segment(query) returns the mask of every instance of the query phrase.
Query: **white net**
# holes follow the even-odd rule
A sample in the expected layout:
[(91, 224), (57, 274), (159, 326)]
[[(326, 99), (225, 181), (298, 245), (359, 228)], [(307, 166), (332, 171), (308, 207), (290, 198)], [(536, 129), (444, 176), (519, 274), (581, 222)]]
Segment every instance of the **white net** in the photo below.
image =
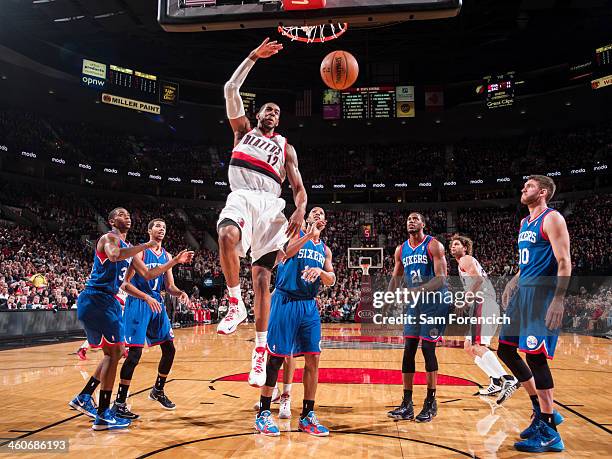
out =
[(297, 26), (280, 26), (279, 31), (284, 35), (288, 37), (293, 41), (301, 41), (307, 43), (313, 43), (318, 42), (320, 43), (338, 38), (341, 35), (347, 30), (349, 24), (343, 23), (324, 23), (324, 24)]

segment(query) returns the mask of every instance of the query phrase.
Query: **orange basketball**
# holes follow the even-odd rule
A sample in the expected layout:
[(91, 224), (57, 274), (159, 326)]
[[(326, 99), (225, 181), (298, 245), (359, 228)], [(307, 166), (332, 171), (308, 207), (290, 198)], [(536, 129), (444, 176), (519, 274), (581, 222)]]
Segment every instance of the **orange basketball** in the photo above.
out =
[(322, 60), (320, 71), (322, 79), (329, 88), (338, 90), (342, 90), (351, 87), (357, 79), (359, 72), (359, 64), (353, 55), (345, 51), (338, 50), (330, 53)]

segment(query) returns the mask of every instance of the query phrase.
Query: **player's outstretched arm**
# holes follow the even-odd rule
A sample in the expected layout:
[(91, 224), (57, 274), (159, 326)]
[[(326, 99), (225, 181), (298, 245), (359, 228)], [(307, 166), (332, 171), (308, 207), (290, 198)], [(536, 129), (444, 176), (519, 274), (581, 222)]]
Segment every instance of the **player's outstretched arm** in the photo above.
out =
[(132, 263), (137, 273), (145, 279), (148, 280), (154, 279), (159, 276), (165, 273), (170, 269), (178, 264), (191, 263), (195, 252), (191, 251), (183, 250), (174, 258), (164, 264), (151, 269), (147, 268), (142, 259), (138, 257), (133, 258)]
[(158, 301), (141, 291), (130, 282), (135, 272), (134, 267), (131, 265), (126, 273), (121, 289), (131, 296), (137, 298), (146, 302), (149, 306), (153, 312), (161, 312), (161, 307)]
[(226, 109), (230, 124), (234, 132), (235, 140), (235, 146), (251, 128), (249, 120), (246, 116), (243, 102), (240, 93), (240, 89), (245, 80), (256, 61), (260, 58), (267, 58), (277, 53), (284, 47), (275, 41), (271, 41), (267, 37), (261, 45), (252, 51), (247, 58), (238, 67), (224, 87), (224, 93), (226, 101)]
[(111, 233), (109, 233), (101, 237), (97, 244), (97, 251), (104, 251), (104, 252), (109, 260), (114, 263), (115, 262), (126, 260), (149, 248), (154, 248), (157, 244), (151, 240), (147, 243), (136, 246), (121, 248), (119, 245), (119, 237)]
[[(190, 306), (190, 302), (188, 294), (176, 287), (174, 280), (172, 269), (170, 269), (166, 272), (165, 281), (165, 289), (169, 294), (178, 298), (181, 303)], [(173, 259), (171, 254), (167, 253), (171, 261)]]
[(286, 234), (291, 238), (299, 234), (305, 216), (307, 203), (307, 195), (298, 166), (297, 154), (295, 148), (291, 145), (287, 143), (286, 150), (286, 160), (285, 167), (288, 179), (292, 189), (294, 201), (296, 208), (289, 220)]
[(561, 326), (564, 312), (564, 298), (569, 284), (571, 272), (570, 238), (565, 220), (561, 214), (557, 212), (551, 212), (545, 218), (543, 225), (543, 231), (550, 241), (553, 252), (558, 264), (557, 276), (557, 284), (553, 300), (549, 306), (546, 317), (546, 326), (551, 330), (555, 330)]

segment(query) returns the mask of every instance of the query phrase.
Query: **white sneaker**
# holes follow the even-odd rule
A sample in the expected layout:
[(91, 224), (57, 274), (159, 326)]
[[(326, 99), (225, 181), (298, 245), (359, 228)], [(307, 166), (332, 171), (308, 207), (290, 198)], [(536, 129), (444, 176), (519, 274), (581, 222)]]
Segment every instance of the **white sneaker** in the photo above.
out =
[(265, 385), (266, 377), (266, 353), (264, 348), (260, 353), (255, 348), (252, 353), (252, 365), (251, 370), (249, 374), (248, 381), (249, 385), (256, 387), (261, 387)]
[[(281, 395), (277, 384), (274, 388), (271, 402), (274, 403), (279, 403)], [(258, 401), (253, 405), (253, 410), (259, 411), (260, 407), (260, 401)]]
[(231, 334), (235, 332), (239, 324), (243, 322), (247, 317), (247, 312), (244, 304), (242, 300), (233, 297), (229, 299), (230, 304), (226, 315), (219, 323), (217, 327), (217, 333), (227, 335)]
[(283, 394), (280, 399), (279, 418), (280, 419), (290, 419), (291, 417), (291, 399), (290, 394)]
[[(496, 384), (496, 382), (494, 378), (490, 377), (490, 383), (488, 387), (480, 389), (478, 392), (479, 395), (486, 396), (491, 396), (499, 394), (501, 392), (502, 388), (500, 384)], [(501, 380), (496, 380), (499, 381)]]

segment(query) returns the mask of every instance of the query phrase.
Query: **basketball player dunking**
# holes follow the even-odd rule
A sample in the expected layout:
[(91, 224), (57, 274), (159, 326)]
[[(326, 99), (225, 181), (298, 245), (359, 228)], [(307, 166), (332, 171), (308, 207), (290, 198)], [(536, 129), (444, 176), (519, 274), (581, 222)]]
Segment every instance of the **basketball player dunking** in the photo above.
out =
[(319, 423), (314, 411), (315, 397), (318, 382), (321, 330), (321, 322), (316, 300), (320, 283), (330, 286), (335, 283), (336, 277), (333, 270), (331, 250), (320, 239), (320, 234), (326, 225), (324, 209), (315, 206), (310, 212), (307, 220), (308, 228), (292, 238), (287, 246), (285, 259), (277, 266), (276, 287), (273, 293), (269, 327), (267, 374), (265, 385), (261, 390), (260, 409), (255, 421), (255, 427), (258, 432), (270, 436), (279, 436), (280, 432), (271, 415), (270, 406), (279, 371), (286, 357), (304, 355), (305, 361), (303, 380), (304, 388), (304, 398), (298, 427), (302, 431), (315, 436), (329, 436), (329, 430)]
[[(521, 204), (528, 206), (530, 214), (521, 221), (518, 240), (519, 262), (519, 272), (507, 285), (502, 298), (502, 306), (507, 307), (506, 315), (510, 320), (510, 324), (504, 324), (500, 333), (498, 355), (525, 388), (531, 399), (533, 407), (533, 419), (531, 425), (520, 434), (523, 441), (515, 443), (515, 448), (521, 451), (533, 452), (562, 451), (565, 445), (555, 427), (564, 420), (553, 407), (553, 379), (547, 360), (553, 358), (564, 310), (564, 299), (571, 273), (570, 240), (565, 220), (561, 214), (546, 205), (554, 195), (556, 188), (554, 181), (547, 176), (531, 175), (525, 183), (521, 195)], [(509, 397), (516, 388), (505, 384), (500, 397)], [(527, 354), (526, 363), (517, 352), (517, 348)]]
[[(156, 401), (166, 410), (175, 410), (175, 404), (164, 394), (164, 385), (172, 366), (175, 354), (174, 336), (161, 293), (163, 289), (169, 294), (178, 298), (184, 304), (189, 304), (189, 295), (175, 286), (172, 270), (173, 265), (192, 262), (194, 252), (183, 251), (174, 258), (161, 246), (166, 233), (166, 224), (163, 219), (155, 218), (148, 223), (148, 231), (151, 242), (155, 242), (156, 246), (145, 251), (134, 257), (123, 283), (122, 288), (128, 295), (123, 316), (126, 345), (129, 349), (128, 355), (121, 368), (120, 375), (120, 382), (116, 400), (112, 408), (118, 417), (136, 420), (139, 416), (128, 409), (126, 401), (134, 371), (140, 360), (145, 343), (150, 346), (160, 345), (161, 355), (158, 367), (158, 375), (148, 399)], [(167, 267), (167, 271), (156, 277), (152, 277), (149, 270), (162, 266)]]
[[(427, 395), (422, 410), (416, 417), (417, 422), (430, 422), (437, 414), (436, 392), (438, 365), (436, 354), (436, 344), (442, 337), (448, 315), (449, 305), (441, 300), (446, 292), (447, 263), (444, 254), (444, 246), (430, 235), (424, 235), (425, 219), (422, 214), (414, 212), (409, 215), (407, 221), (408, 239), (395, 250), (395, 264), (392, 278), (388, 288), (394, 292), (398, 287), (403, 275), (409, 291), (423, 295), (415, 304), (408, 304), (406, 314), (411, 319), (404, 327), (405, 346), (403, 355), (402, 370), (404, 393), (401, 405), (388, 413), (389, 418), (411, 420), (415, 419), (412, 397), (415, 368), (415, 357), (420, 341), (425, 362), (427, 382)], [(434, 319), (442, 319), (442, 323), (434, 325), (420, 322), (422, 315)], [(428, 293), (439, 293), (439, 298), (426, 298)]]
[[(457, 262), (459, 275), (467, 296), (468, 292), (472, 300), (472, 317), (487, 317), (492, 318), (500, 315), (500, 308), (497, 302), (494, 288), (485, 271), (476, 258), (472, 257), (473, 241), (466, 236), (456, 235), (451, 238), (450, 252)], [(489, 376), (490, 382), (488, 387), (479, 390), (478, 395), (490, 396), (500, 394), (504, 381), (509, 380), (516, 382), (515, 378), (507, 373), (498, 360), (495, 354), (488, 348), (495, 333), (497, 325), (484, 325), (473, 326), (471, 334), (465, 337), (464, 348), (467, 354), (471, 356), (478, 367)]]
[[(93, 426), (93, 430), (121, 429), (130, 426), (130, 420), (117, 418), (110, 408), (110, 401), (118, 363), (124, 350), (124, 337), (121, 304), (115, 299), (133, 257), (148, 248), (153, 248), (155, 244), (150, 242), (133, 247), (126, 242), (126, 237), (131, 225), (130, 213), (125, 208), (116, 208), (109, 213), (108, 221), (113, 230), (104, 235), (97, 241), (92, 271), (86, 283), (86, 287), (79, 295), (77, 302), (77, 318), (83, 323), (90, 347), (102, 348), (104, 356), (93, 375), (80, 393), (68, 404), (73, 408), (95, 419)], [(97, 386), (101, 385), (99, 401), (97, 411), (93, 402), (92, 396)]]
[[(267, 58), (276, 54), (282, 49), (282, 45), (266, 39), (240, 65), (225, 86), (225, 93), (227, 113), (234, 135), (234, 147), (228, 173), (231, 191), (217, 223), (221, 266), (228, 287), (230, 304), (226, 315), (219, 324), (217, 330), (221, 334), (229, 334), (234, 332), (239, 324), (246, 319), (247, 313), (241, 294), (239, 273), (240, 269), (240, 257), (245, 257), (249, 248), (251, 256), (256, 336), (251, 369), (248, 380), (250, 385), (260, 387), (265, 383), (267, 328), (270, 311), (270, 289), (271, 273), (277, 259), (277, 255), (291, 236), (298, 234), (305, 215), (307, 196), (298, 167), (297, 153), (284, 137), (275, 132), (280, 116), (280, 109), (275, 103), (265, 103), (257, 114), (257, 126), (253, 129), (247, 117), (239, 91), (249, 72), (259, 58)], [(289, 179), (296, 208), (288, 222), (283, 213), (285, 201), (279, 197), (285, 177)]]

